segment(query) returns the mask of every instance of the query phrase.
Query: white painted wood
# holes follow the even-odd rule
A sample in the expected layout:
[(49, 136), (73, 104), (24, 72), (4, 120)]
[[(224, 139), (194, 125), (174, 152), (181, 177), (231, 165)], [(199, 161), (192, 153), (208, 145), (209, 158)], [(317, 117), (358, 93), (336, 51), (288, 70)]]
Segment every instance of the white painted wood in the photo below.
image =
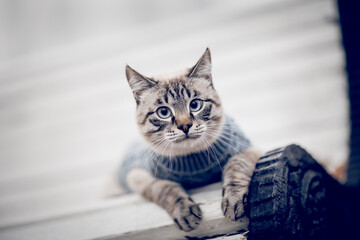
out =
[[(172, 220), (165, 211), (153, 204), (145, 201), (136, 196), (128, 196), (126, 201), (110, 208), (104, 208), (86, 212), (72, 216), (65, 216), (42, 222), (24, 225), (24, 226), (5, 229), (0, 232), (0, 238), (10, 240), (14, 239), (19, 240), (31, 238), (39, 240), (46, 239), (95, 239), (99, 238), (104, 239), (162, 239), (166, 240), (177, 239), (185, 239), (186, 236), (193, 237), (202, 237), (234, 233), (247, 228), (247, 220), (245, 219), (240, 223), (231, 222), (223, 217), (220, 207), (221, 193), (221, 188), (219, 184), (215, 184), (218, 189), (197, 193), (193, 195), (194, 200), (199, 203), (203, 213), (203, 220), (198, 229), (192, 232), (186, 233), (176, 229)], [(69, 229), (77, 229), (77, 231), (69, 231)]]
[(247, 232), (244, 233), (231, 235), (225, 236), (221, 236), (213, 238), (209, 238), (209, 239), (214, 240), (246, 240), (247, 238)]
[[(289, 1), (279, 0), (266, 0), (247, 2), (237, 2), (231, 1), (223, 1), (221, 5), (215, 4), (207, 4), (196, 9), (187, 9), (185, 17), (180, 11), (170, 18), (166, 17), (166, 22), (159, 18), (155, 21), (149, 21), (131, 25), (126, 23), (125, 28), (121, 28), (121, 32), (116, 31), (98, 36), (92, 36), (92, 38), (80, 42), (58, 47), (56, 46), (41, 52), (38, 52), (22, 57), (11, 59), (1, 64), (1, 73), (4, 72), (16, 79), (25, 75), (39, 74), (43, 71), (56, 70), (60, 67), (67, 68), (79, 62), (92, 60), (96, 57), (102, 56), (101, 51), (107, 54), (127, 50), (133, 51), (135, 47), (149, 50), (149, 46), (154, 47), (159, 43), (164, 44), (164, 39), (167, 41), (172, 40), (177, 34), (185, 32), (192, 34), (204, 29), (208, 30), (227, 27), (227, 23), (231, 23), (234, 18), (252, 17), (259, 18), (262, 25), (268, 22), (260, 17), (271, 14), (275, 15), (279, 12), (289, 12), (289, 14), (299, 13), (288, 21), (298, 21), (300, 16), (304, 19), (308, 17), (314, 17), (314, 14), (307, 14), (311, 11), (317, 11), (319, 14), (325, 11), (332, 15), (334, 12), (333, 6), (317, 1), (309, 1), (305, 4), (296, 0)], [(20, 72), (15, 70), (20, 65), (26, 67)], [(159, 33), (166, 34), (166, 38), (162, 35), (148, 33)], [(49, 56), (57, 56), (49, 61)], [(252, 25), (248, 29), (252, 28), (258, 24)], [(140, 42), (146, 34), (146, 39)], [(127, 38), (123, 36), (133, 36)], [(118, 42), (125, 43), (122, 45)], [(135, 44), (129, 46), (130, 43)], [(96, 56), (92, 56), (95, 52)], [(75, 57), (75, 61), (71, 57)], [(127, 16), (124, 16), (125, 21)]]

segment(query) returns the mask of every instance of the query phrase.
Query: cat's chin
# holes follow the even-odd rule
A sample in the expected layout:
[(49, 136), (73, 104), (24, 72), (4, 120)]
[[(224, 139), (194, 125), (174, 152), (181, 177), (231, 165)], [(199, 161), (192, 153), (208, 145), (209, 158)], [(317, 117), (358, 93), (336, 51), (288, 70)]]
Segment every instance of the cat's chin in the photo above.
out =
[[(212, 145), (216, 140), (216, 138), (212, 139), (206, 139), (206, 143), (204, 139), (198, 138), (196, 139), (187, 139), (173, 146), (173, 149), (172, 154), (175, 155), (187, 155), (193, 153), (200, 152), (209, 148), (209, 145)], [(176, 151), (173, 150), (175, 150), (175, 146), (177, 147)]]
[(185, 136), (184, 136), (180, 138), (179, 138), (176, 140), (172, 142), (177, 143), (188, 143), (192, 144), (190, 143), (195, 139), (197, 139), (201, 137), (202, 136), (196, 135), (187, 135)]
[(209, 148), (209, 146), (213, 144), (216, 141), (217, 137), (213, 137), (209, 138), (208, 136), (206, 140), (205, 140), (200, 136), (192, 136), (194, 137), (189, 137), (180, 139), (169, 144), (166, 149), (162, 149), (158, 151), (154, 150), (156, 152), (161, 155), (167, 156), (169, 157), (182, 156), (203, 151)]

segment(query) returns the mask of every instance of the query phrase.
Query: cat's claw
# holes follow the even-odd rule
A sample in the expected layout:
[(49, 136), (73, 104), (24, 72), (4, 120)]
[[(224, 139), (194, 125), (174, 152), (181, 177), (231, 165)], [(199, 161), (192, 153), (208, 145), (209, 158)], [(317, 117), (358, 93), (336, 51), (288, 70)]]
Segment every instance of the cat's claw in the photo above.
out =
[(224, 189), (224, 193), (221, 205), (221, 208), (225, 217), (233, 221), (239, 221), (242, 217), (246, 216), (245, 215), (244, 205), (246, 204), (247, 194), (247, 188), (246, 190), (242, 187), (230, 188), (230, 187)]
[(177, 227), (181, 230), (187, 232), (191, 231), (197, 228), (201, 221), (202, 217), (202, 213), (200, 207), (199, 209), (199, 205), (193, 202), (192, 199), (188, 198), (189, 199), (181, 199), (175, 206), (171, 214)]

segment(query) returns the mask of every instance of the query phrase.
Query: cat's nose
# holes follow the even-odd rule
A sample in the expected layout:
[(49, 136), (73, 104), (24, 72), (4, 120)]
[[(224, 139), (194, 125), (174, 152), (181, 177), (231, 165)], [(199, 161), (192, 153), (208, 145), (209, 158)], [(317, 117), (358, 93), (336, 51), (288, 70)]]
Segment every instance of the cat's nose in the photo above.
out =
[(190, 123), (186, 123), (188, 124), (181, 124), (176, 127), (181, 130), (186, 134), (188, 134), (189, 130), (192, 126), (194, 124)]

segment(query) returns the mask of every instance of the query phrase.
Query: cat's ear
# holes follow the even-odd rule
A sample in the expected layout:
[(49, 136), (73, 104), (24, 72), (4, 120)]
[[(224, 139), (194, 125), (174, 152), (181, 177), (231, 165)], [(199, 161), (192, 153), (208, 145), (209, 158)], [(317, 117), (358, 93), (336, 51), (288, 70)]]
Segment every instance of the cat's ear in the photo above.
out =
[(126, 76), (129, 84), (133, 92), (133, 94), (137, 103), (141, 102), (140, 101), (140, 97), (143, 92), (156, 85), (157, 83), (156, 81), (141, 74), (136, 71), (127, 65), (126, 68)]
[(211, 82), (211, 71), (212, 67), (211, 60), (211, 56), (209, 48), (206, 49), (206, 50), (194, 67), (190, 69), (190, 74), (189, 72), (188, 77), (203, 77), (210, 80)]

